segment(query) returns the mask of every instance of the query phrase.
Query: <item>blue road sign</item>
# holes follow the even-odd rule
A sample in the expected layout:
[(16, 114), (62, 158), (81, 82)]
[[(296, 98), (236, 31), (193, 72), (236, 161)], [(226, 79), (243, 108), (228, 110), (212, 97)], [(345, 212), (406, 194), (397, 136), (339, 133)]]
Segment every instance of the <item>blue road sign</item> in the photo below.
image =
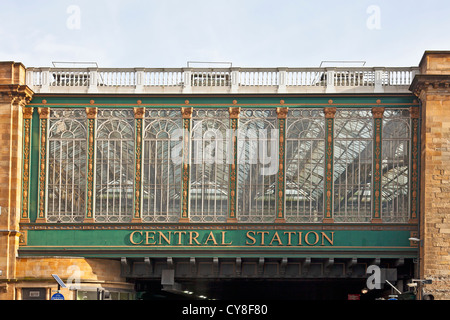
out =
[(51, 300), (65, 300), (63, 295), (59, 293), (56, 293), (52, 295)]

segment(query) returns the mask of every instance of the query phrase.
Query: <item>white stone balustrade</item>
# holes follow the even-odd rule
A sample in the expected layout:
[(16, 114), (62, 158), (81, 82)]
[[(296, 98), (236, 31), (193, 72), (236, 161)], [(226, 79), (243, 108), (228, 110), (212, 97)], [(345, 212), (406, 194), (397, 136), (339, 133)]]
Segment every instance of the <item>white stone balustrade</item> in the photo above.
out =
[(178, 93), (201, 94), (251, 93), (256, 94), (261, 93), (265, 94), (340, 93), (406, 93), (415, 75), (420, 70), (416, 67), (401, 67), (395, 68), (381, 67), (343, 68), (339, 67), (327, 68), (241, 68), (237, 67), (227, 68), (53, 68), (27, 68), (26, 73), (27, 85), (36, 93), (99, 93), (174, 94)]

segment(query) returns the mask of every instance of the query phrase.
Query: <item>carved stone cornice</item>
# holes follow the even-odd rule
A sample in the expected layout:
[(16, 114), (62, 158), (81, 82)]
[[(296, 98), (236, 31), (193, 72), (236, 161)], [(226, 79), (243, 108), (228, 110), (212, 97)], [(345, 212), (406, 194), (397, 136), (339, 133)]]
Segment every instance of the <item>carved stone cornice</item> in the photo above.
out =
[(409, 88), (412, 93), (418, 97), (420, 97), (420, 94), (424, 91), (434, 93), (450, 95), (450, 75), (416, 75), (412, 83)]
[(10, 84), (5, 85), (0, 85), (0, 102), (5, 103), (17, 104), (21, 106), (25, 106), (32, 100), (34, 93), (28, 86), (24, 85)]

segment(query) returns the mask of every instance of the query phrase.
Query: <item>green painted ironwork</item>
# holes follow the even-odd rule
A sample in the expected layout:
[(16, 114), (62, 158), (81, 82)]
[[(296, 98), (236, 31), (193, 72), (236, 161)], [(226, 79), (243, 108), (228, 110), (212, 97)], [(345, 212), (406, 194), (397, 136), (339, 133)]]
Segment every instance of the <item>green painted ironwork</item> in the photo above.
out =
[(411, 162), (411, 188), (410, 192), (411, 196), (410, 213), (411, 211), (410, 221), (417, 223), (419, 216), (419, 201), (420, 173), (419, 169), (420, 145), (420, 109), (417, 107), (410, 107), (411, 121), (412, 139)]
[(374, 119), (374, 136), (373, 134), (375, 140), (373, 146), (373, 204), (372, 221), (381, 222), (381, 211), (382, 193), (381, 182), (382, 176), (381, 172), (382, 164), (382, 136), (383, 116), (384, 108), (380, 107), (372, 107), (372, 112)]
[(39, 132), (39, 167), (38, 171), (39, 179), (38, 203), (37, 222), (46, 222), (47, 196), (47, 185), (48, 149), (48, 135), (49, 119), (50, 109), (47, 107), (41, 107), (43, 108), (38, 108), (39, 118), (40, 119), (39, 124), (40, 131)]
[(95, 222), (95, 172), (96, 164), (95, 166), (96, 152), (96, 138), (95, 140), (97, 125), (97, 115), (98, 109), (94, 107), (89, 107), (91, 108), (86, 108), (87, 118), (87, 128), (88, 132), (87, 137), (88, 137), (87, 144), (87, 169), (86, 198), (86, 209), (85, 222)]
[[(378, 103), (374, 97), (333, 97), (332, 108), (328, 97), (292, 97), (284, 98), (284, 106), (291, 108), (301, 107), (321, 108), (325, 105), (325, 120), (327, 131), (325, 142), (326, 146), (325, 169), (326, 175), (324, 200), (325, 206), (325, 222), (332, 222), (333, 214), (333, 141), (334, 121), (333, 117), (327, 117), (326, 113), (341, 107), (350, 108), (369, 108), (382, 106), (385, 108), (407, 106), (418, 109), (413, 97), (408, 95), (383, 97), (383, 104)], [(42, 223), (45, 219), (45, 205), (46, 157), (48, 120), (39, 118), (35, 111), (33, 118), (23, 123), (31, 126), (28, 132), (30, 136), (29, 178), (29, 206), (27, 214), (31, 222), (35, 222), (38, 217)], [(186, 107), (185, 98), (175, 97), (143, 97), (138, 104), (137, 99), (128, 97), (96, 97), (94, 101), (88, 98), (78, 97), (39, 97), (34, 99), (30, 105), (34, 107), (69, 108), (67, 107), (94, 109), (105, 107), (112, 108), (175, 108), (179, 109), (181, 104), (184, 111), (192, 114), (192, 107)], [(95, 187), (95, 117), (88, 120), (88, 150), (94, 151), (88, 157), (86, 216), (86, 222), (93, 222), (95, 211), (94, 191)], [(412, 140), (411, 201), (411, 219), (418, 219), (418, 207), (419, 199), (418, 195), (419, 155), (419, 120), (418, 116), (412, 119)], [(181, 219), (189, 220), (189, 152), (186, 152), (182, 170), (182, 206)], [(276, 108), (280, 106), (279, 97), (240, 97), (238, 101), (231, 102), (238, 109), (241, 104), (247, 107), (257, 106), (259, 108)], [(229, 108), (231, 97), (191, 97), (188, 105), (197, 108), (208, 107)], [(278, 173), (277, 212), (273, 214), (277, 217), (284, 217), (284, 157), (281, 151), (279, 157), (282, 168)], [(237, 179), (233, 180), (233, 172), (237, 173), (237, 164), (235, 158), (235, 166), (230, 165), (229, 219), (236, 218), (236, 191), (232, 197), (233, 187), (235, 191)], [(136, 204), (142, 201), (142, 192), (139, 183), (139, 170), (136, 166), (135, 187), (135, 218), (139, 218), (142, 209), (136, 209)], [(190, 117), (183, 117), (183, 123), (189, 135), (191, 122)], [(238, 128), (238, 119), (232, 119), (230, 113), (230, 122), (231, 128)], [(374, 169), (380, 160), (374, 152)], [(280, 149), (285, 144), (284, 137), (280, 136)], [(286, 120), (278, 119), (280, 129)], [(139, 126), (140, 119), (135, 119), (135, 126)], [(382, 128), (375, 125), (375, 130), (381, 132)], [(140, 161), (136, 152), (135, 165)], [(184, 143), (188, 142), (190, 138), (184, 137)], [(378, 211), (374, 206), (374, 218)], [(140, 145), (136, 143), (136, 151)], [(41, 100), (47, 100), (44, 105)], [(281, 197), (278, 191), (283, 191)], [(375, 139), (379, 134), (374, 134)], [(91, 161), (93, 166), (88, 166)]]
[(181, 111), (183, 120), (183, 145), (184, 143), (183, 151), (182, 174), (182, 192), (181, 213), (180, 222), (189, 222), (190, 195), (190, 169), (191, 145), (190, 141), (192, 116), (193, 108), (191, 107), (182, 107)]
[(237, 151), (238, 148), (237, 133), (239, 122), (239, 118), (240, 108), (236, 107), (229, 107), (230, 119), (230, 127), (232, 131), (232, 155), (233, 163), (229, 165), (229, 193), (228, 191), (229, 199), (229, 215), (227, 221), (230, 222), (237, 222), (237, 215), (236, 217), (237, 209), (237, 174), (238, 170)]
[(275, 222), (286, 222), (285, 217), (285, 198), (286, 180), (285, 176), (286, 170), (285, 166), (286, 162), (286, 119), (288, 111), (288, 108), (284, 107), (277, 108), (278, 122), (278, 131), (279, 129), (278, 137), (279, 141), (278, 162), (279, 165), (277, 177), (276, 208), (276, 217)]
[(406, 230), (325, 230), (313, 228), (307, 229), (294, 228), (282, 229), (272, 229), (253, 227), (248, 227), (240, 229), (225, 229), (218, 227), (199, 227), (185, 228), (179, 227), (149, 227), (134, 229), (125, 228), (104, 230), (105, 229), (26, 230), (26, 246), (21, 246), (19, 252), (28, 255), (41, 255), (47, 252), (57, 252), (62, 255), (95, 256), (111, 256), (115, 257), (141, 255), (145, 252), (145, 256), (170, 255), (174, 257), (189, 257), (190, 252), (194, 250), (199, 254), (207, 254), (217, 256), (253, 253), (259, 251), (263, 251), (268, 254), (272, 253), (281, 256), (290, 256), (294, 257), (324, 255), (339, 255), (350, 256), (355, 253), (359, 256), (378, 254), (376, 256), (394, 256), (416, 257), (418, 248), (411, 246), (409, 239), (410, 231)]
[(333, 222), (333, 180), (334, 146), (334, 118), (336, 111), (336, 107), (326, 107), (324, 109), (326, 126), (325, 124), (325, 169), (324, 198), (324, 204), (325, 212), (323, 221), (328, 223)]
[(134, 194), (134, 206), (133, 221), (138, 222), (142, 222), (142, 210), (143, 206), (142, 202), (143, 190), (142, 178), (143, 166), (143, 144), (144, 134), (143, 125), (145, 112), (145, 108), (134, 108), (135, 118), (135, 171)]
[(31, 168), (31, 156), (32, 152), (31, 148), (32, 130), (32, 122), (33, 112), (34, 108), (24, 108), (23, 112), (24, 116), (23, 135), (23, 163), (22, 194), (22, 203), (21, 222), (29, 222), (30, 196), (30, 190)]

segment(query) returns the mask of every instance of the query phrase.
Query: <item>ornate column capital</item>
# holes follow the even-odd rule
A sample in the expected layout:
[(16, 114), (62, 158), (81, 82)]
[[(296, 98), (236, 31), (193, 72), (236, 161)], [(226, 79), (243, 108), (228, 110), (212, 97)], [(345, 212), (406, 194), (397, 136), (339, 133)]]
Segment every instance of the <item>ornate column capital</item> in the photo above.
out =
[(23, 108), (23, 118), (26, 119), (32, 119), (34, 108), (32, 107), (25, 107), (27, 108)]
[(409, 109), (411, 118), (414, 119), (419, 119), (420, 117), (420, 111), (419, 107), (410, 107)]
[(89, 119), (96, 119), (97, 117), (98, 112), (98, 108), (96, 107), (86, 107), (86, 112), (88, 120)]
[(50, 108), (48, 107), (38, 107), (39, 118), (42, 119), (49, 119), (50, 115)]
[(385, 108), (383, 107), (374, 107), (373, 106), (372, 111), (373, 118), (378, 119), (382, 119), (383, 117), (384, 112)]
[(230, 120), (231, 119), (238, 119), (240, 114), (241, 108), (239, 107), (229, 107)]
[(133, 107), (134, 111), (135, 119), (144, 119), (145, 113), (145, 107)]
[(325, 107), (324, 110), (325, 118), (328, 119), (334, 119), (336, 111), (336, 107)]
[(286, 119), (287, 117), (288, 112), (289, 108), (287, 107), (277, 107), (276, 110), (277, 114), (279, 119)]
[(181, 107), (182, 118), (185, 119), (190, 119), (192, 118), (193, 108), (194, 107)]

